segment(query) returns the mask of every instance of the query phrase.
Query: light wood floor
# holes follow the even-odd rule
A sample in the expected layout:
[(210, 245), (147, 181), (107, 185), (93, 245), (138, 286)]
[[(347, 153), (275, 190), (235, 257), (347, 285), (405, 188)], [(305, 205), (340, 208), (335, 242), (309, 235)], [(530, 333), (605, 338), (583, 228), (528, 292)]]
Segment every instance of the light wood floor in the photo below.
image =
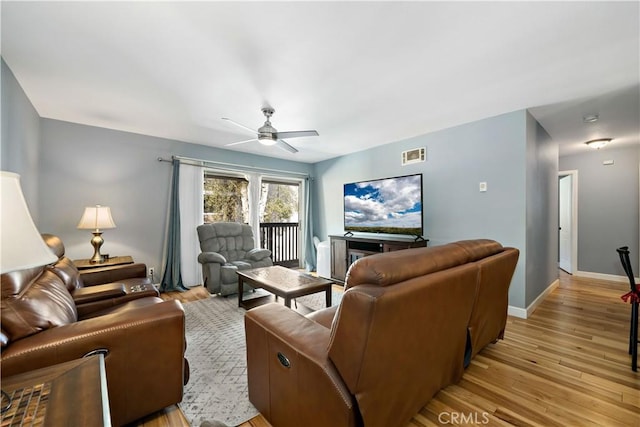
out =
[[(406, 427), (420, 427), (438, 425), (598, 426), (640, 426), (640, 374), (631, 371), (628, 344), (630, 306), (618, 298), (627, 291), (629, 284), (574, 277), (561, 272), (559, 287), (550, 294), (527, 320), (510, 317), (506, 328), (505, 339), (486, 348), (475, 357), (459, 383), (440, 391), (410, 422)], [(186, 419), (175, 405), (135, 425), (145, 427), (189, 426)], [(178, 298), (184, 302), (208, 296), (205, 289), (199, 288), (188, 292), (170, 295), (164, 294), (164, 298)], [(239, 427), (270, 427), (269, 423), (260, 415)]]

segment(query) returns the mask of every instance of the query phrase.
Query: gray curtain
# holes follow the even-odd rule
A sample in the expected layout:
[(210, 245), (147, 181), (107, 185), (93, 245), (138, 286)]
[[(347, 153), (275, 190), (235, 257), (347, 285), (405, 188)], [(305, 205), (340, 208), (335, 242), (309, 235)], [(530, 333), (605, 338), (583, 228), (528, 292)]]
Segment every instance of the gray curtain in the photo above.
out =
[(312, 178), (307, 176), (306, 181), (304, 197), (305, 211), (304, 225), (306, 224), (305, 231), (306, 229), (305, 248), (305, 266), (307, 271), (316, 271), (316, 258), (317, 260), (316, 250), (313, 239), (314, 235), (313, 229), (312, 204)]
[(166, 258), (162, 280), (160, 284), (160, 292), (177, 291), (183, 291), (187, 290), (183, 284), (181, 274), (181, 266), (180, 259), (181, 255), (180, 238), (180, 220), (179, 197), (179, 181), (180, 161), (174, 158), (172, 162), (173, 168), (171, 187), (169, 218), (166, 240)]

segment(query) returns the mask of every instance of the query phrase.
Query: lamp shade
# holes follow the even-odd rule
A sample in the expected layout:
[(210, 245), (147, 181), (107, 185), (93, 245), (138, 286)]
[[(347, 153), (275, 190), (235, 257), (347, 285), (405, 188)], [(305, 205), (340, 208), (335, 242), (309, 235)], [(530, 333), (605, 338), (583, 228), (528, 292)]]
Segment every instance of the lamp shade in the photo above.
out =
[(2, 171), (0, 175), (0, 198), (1, 204), (0, 215), (0, 274), (49, 264), (55, 262), (58, 258), (44, 242), (31, 217), (21, 189), (19, 175), (14, 173)]
[(94, 229), (94, 230), (115, 228), (116, 226), (112, 218), (109, 207), (98, 205), (91, 207), (86, 207), (82, 217), (77, 227), (79, 229)]

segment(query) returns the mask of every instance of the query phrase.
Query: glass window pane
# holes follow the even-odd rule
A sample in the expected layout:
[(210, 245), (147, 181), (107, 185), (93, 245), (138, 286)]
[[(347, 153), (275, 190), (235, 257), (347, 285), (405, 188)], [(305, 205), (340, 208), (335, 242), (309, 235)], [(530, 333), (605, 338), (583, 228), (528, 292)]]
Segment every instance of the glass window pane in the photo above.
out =
[(232, 222), (249, 223), (248, 182), (244, 179), (240, 178), (220, 176), (205, 172), (204, 187), (204, 208), (203, 219), (204, 223), (219, 222), (227, 221)]
[(261, 199), (260, 222), (269, 223), (298, 223), (298, 185), (294, 184), (268, 181), (263, 181), (262, 186)]

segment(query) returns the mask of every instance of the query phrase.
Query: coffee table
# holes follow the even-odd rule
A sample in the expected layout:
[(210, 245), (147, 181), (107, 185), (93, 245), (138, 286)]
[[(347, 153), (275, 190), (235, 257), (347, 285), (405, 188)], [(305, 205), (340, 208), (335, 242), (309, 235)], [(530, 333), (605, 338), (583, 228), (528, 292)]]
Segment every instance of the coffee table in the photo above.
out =
[(326, 279), (313, 276), (305, 273), (280, 266), (271, 266), (267, 267), (237, 271), (238, 279), (238, 306), (248, 309), (252, 307), (243, 300), (243, 291), (245, 282), (256, 288), (262, 288), (274, 294), (283, 298), (286, 306), (291, 308), (291, 299), (323, 291), (326, 291), (326, 306), (330, 308), (332, 296), (331, 287), (333, 282)]

